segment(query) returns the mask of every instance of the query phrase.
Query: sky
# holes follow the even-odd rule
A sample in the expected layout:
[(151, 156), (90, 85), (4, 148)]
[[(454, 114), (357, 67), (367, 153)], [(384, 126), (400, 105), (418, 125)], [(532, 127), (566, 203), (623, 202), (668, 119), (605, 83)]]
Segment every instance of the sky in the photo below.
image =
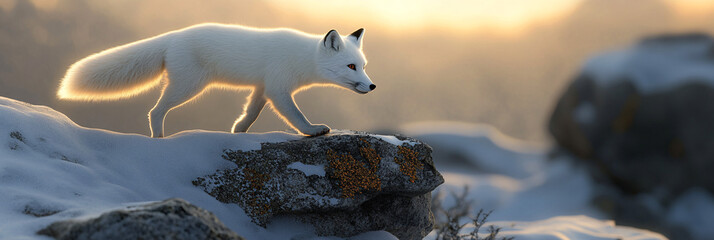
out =
[(325, 19), (334, 18), (361, 19), (367, 16), (383, 23), (390, 28), (412, 30), (416, 30), (428, 27), (434, 27), (460, 30), (478, 28), (494, 28), (508, 31), (522, 28), (531, 22), (548, 19), (562, 15), (571, 10), (579, 4), (582, 0), (501, 0), (497, 1), (485, 0), (470, 1), (466, 0), (451, 0), (431, 1), (427, 0), (405, 1), (388, 1), (376, 0), (354, 1), (330, 1), (312, 0), (300, 1), (300, 5), (288, 0), (269, 0), (274, 6), (292, 9)]
[[(303, 13), (306, 17), (320, 20), (331, 19), (335, 21), (364, 21), (366, 16), (368, 20), (381, 22), (387, 28), (406, 30), (416, 30), (433, 27), (457, 30), (490, 29), (506, 32), (519, 32), (536, 22), (557, 20), (572, 11), (585, 0), (503, 0), (496, 1), (490, 0), (443, 0), (439, 1), (421, 0), (379, 0), (345, 1), (304, 0), (299, 2), (288, 0), (265, 0), (269, 5), (277, 9)], [(681, 15), (698, 15), (707, 14), (714, 11), (714, 2), (709, 0), (662, 0)], [(55, 9), (62, 1), (60, 0), (30, 0), (40, 9)], [(17, 0), (0, 0), (0, 7), (7, 8), (14, 5)], [(116, 0), (107, 0), (115, 4), (123, 2)], [(655, 1), (653, 0), (634, 0), (638, 1)]]
[[(398, 0), (329, 1), (315, 0), (305, 0), (298, 2), (287, 0), (268, 0), (275, 8), (287, 9), (304, 13), (309, 17), (320, 19), (356, 19), (363, 22), (366, 16), (373, 21), (378, 21), (388, 28), (412, 31), (427, 28), (443, 28), (457, 30), (491, 29), (507, 33), (522, 32), (530, 25), (540, 22), (556, 21), (574, 10), (583, 0), (442, 0), (438, 1), (426, 0), (414, 0), (410, 1)], [(708, 0), (664, 0), (672, 9), (683, 15), (695, 15), (708, 14), (714, 10), (714, 1)], [(637, 1), (654, 1), (652, 0), (633, 0)]]
[[(310, 122), (326, 124), (333, 128), (372, 131), (393, 129), (410, 122), (446, 120), (489, 124), (513, 137), (536, 141), (550, 141), (544, 126), (559, 96), (587, 59), (605, 51), (626, 47), (649, 35), (692, 31), (714, 33), (714, 1), (692, 0), (525, 0), (364, 1), (272, 0), (263, 1), (229, 0), (198, 1), (140, 0), (0, 0), (0, 95), (35, 104), (47, 105), (64, 113), (80, 125), (130, 133), (148, 134), (147, 113), (157, 100), (159, 91), (155, 89), (135, 98), (112, 102), (69, 102), (56, 99), (57, 87), (68, 66), (92, 53), (203, 22), (218, 22), (268, 28), (287, 27), (321, 35), (335, 28), (343, 35), (365, 27), (364, 51), (370, 63), (366, 71), (379, 88), (366, 96), (332, 88), (315, 88), (296, 94), (296, 101)], [(248, 93), (215, 90), (169, 113), (166, 122), (167, 135), (190, 129), (201, 129), (227, 131), (238, 116)], [(261, 132), (289, 129), (267, 108), (250, 130)]]

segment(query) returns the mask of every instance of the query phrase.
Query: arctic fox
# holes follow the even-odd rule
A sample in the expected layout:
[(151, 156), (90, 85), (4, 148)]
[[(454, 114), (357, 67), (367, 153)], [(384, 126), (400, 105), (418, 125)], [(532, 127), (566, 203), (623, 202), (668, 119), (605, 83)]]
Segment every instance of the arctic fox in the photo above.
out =
[(209, 23), (197, 25), (99, 52), (74, 63), (68, 70), (60, 85), (57, 95), (60, 99), (81, 100), (112, 100), (126, 98), (142, 93), (163, 82), (163, 90), (158, 101), (148, 114), (151, 137), (163, 137), (163, 125), (166, 114), (172, 109), (178, 107), (196, 97), (209, 87), (252, 88), (252, 92), (244, 106), (243, 113), (233, 124), (232, 133), (246, 132), (257, 118), (267, 102), (271, 103), (275, 111), (292, 127), (305, 135), (314, 136), (329, 133), (330, 127), (320, 124), (311, 124), (300, 111), (293, 98), (293, 93), (314, 85), (332, 85), (348, 89), (364, 95), (376, 87), (365, 72), (366, 59), (362, 51), (363, 28), (347, 36), (340, 36), (336, 30), (331, 30), (325, 35), (313, 35), (290, 29), (261, 29), (242, 26)]

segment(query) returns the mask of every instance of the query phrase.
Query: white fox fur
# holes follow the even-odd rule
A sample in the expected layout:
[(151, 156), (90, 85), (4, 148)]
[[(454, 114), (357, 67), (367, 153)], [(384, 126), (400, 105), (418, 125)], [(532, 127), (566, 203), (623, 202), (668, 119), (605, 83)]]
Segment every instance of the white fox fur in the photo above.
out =
[(163, 81), (164, 85), (161, 96), (149, 114), (151, 137), (163, 137), (163, 122), (168, 111), (189, 101), (211, 87), (252, 88), (242, 115), (234, 123), (232, 132), (246, 132), (257, 118), (266, 103), (270, 102), (278, 114), (292, 127), (304, 134), (314, 136), (327, 133), (330, 129), (325, 125), (314, 125), (307, 120), (293, 100), (293, 94), (299, 90), (318, 84), (338, 86), (363, 94), (368, 93), (376, 87), (364, 71), (367, 62), (362, 50), (363, 29), (359, 29), (348, 36), (341, 36), (333, 29), (325, 35), (312, 35), (290, 29), (260, 29), (234, 25), (210, 24), (200, 24), (99, 52), (77, 62), (71, 66), (62, 80), (57, 94), (60, 99), (81, 100), (113, 100), (131, 97), (150, 89)]

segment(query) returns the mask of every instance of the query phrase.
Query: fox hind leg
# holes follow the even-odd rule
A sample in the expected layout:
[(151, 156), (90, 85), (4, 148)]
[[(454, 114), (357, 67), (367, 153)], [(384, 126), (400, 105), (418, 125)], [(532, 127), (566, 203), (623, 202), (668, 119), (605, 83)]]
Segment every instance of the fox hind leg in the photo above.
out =
[(255, 88), (247, 100), (248, 100), (244, 107), (242, 115), (235, 121), (233, 126), (231, 130), (232, 133), (246, 132), (259, 116), (267, 101), (264, 96), (262, 88)]
[(164, 136), (163, 126), (166, 115), (169, 111), (188, 102), (192, 99), (201, 94), (205, 88), (205, 75), (196, 73), (192, 74), (187, 74), (183, 73), (179, 74), (172, 74), (169, 72), (166, 84), (162, 91), (161, 95), (155, 106), (151, 109), (148, 115), (151, 133), (151, 137), (156, 138), (160, 138)]

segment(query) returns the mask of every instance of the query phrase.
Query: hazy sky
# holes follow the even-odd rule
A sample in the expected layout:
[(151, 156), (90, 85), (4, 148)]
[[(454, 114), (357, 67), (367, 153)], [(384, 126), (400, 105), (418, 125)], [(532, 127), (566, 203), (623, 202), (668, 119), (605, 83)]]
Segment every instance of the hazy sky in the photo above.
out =
[[(556, 20), (573, 11), (584, 0), (437, 0), (375, 0), (345, 1), (303, 0), (299, 1), (285, 0), (268, 0), (274, 7), (302, 12), (317, 19), (328, 19), (332, 18), (340, 20), (350, 19), (361, 21), (368, 19), (382, 22), (385, 26), (397, 29), (416, 30), (428, 27), (447, 28), (457, 30), (492, 29), (509, 33), (516, 31), (520, 31), (536, 22)], [(683, 14), (709, 14), (714, 8), (714, 0), (665, 0), (665, 2)], [(624, 1), (654, 1), (652, 0), (620, 0)]]
[[(378, 87), (372, 94), (360, 95), (344, 90), (317, 87), (296, 95), (298, 105), (310, 121), (341, 129), (369, 130), (394, 128), (404, 123), (435, 120), (447, 120), (490, 124), (513, 137), (534, 140), (548, 140), (545, 124), (559, 95), (587, 58), (604, 51), (624, 47), (647, 35), (677, 32), (700, 31), (714, 34), (714, 0), (446, 0), (378, 1), (269, 0), (265, 1), (239, 0), (184, 1), (164, 0), (28, 0), (0, 0), (0, 95), (35, 104), (47, 105), (64, 113), (80, 125), (122, 132), (148, 134), (147, 113), (158, 97), (158, 88), (135, 98), (112, 102), (70, 102), (57, 100), (55, 95), (59, 81), (70, 64), (95, 52), (202, 22), (232, 23), (260, 27), (290, 27), (321, 35), (333, 28), (345, 35), (361, 27), (365, 28), (364, 51), (370, 62), (367, 72)], [(166, 135), (189, 129), (228, 130), (240, 111), (247, 93), (215, 90), (169, 113), (166, 122)], [(261, 132), (287, 129), (284, 124), (269, 110), (264, 112), (251, 130)]]
[[(364, 0), (356, 1), (338, 0), (334, 1), (314, 0), (265, 0), (270, 6), (286, 11), (295, 11), (301, 13), (306, 17), (320, 20), (331, 19), (335, 21), (378, 21), (387, 27), (406, 30), (416, 30), (428, 27), (448, 28), (458, 30), (470, 30), (482, 28), (491, 29), (507, 32), (520, 31), (535, 22), (553, 20), (568, 14), (585, 0), (438, 0)], [(681, 14), (691, 15), (702, 14), (708, 14), (714, 10), (714, 0), (662, 0)], [(38, 7), (44, 9), (56, 8), (61, 0), (30, 0)], [(0, 7), (8, 8), (13, 5), (16, 0), (0, 0)], [(123, 0), (104, 0), (108, 2), (121, 3)], [(654, 1), (652, 0), (621, 0), (625, 1)], [(204, 1), (199, 4), (210, 4)]]
[(443, 27), (456, 29), (493, 28), (506, 30), (514, 28), (521, 28), (533, 21), (546, 19), (565, 14), (576, 6), (580, 0), (443, 0), (434, 1), (430, 0), (397, 1), (391, 0), (332, 1), (312, 0), (304, 0), (297, 4), (290, 0), (268, 0), (276, 6), (293, 9), (323, 18), (348, 19), (362, 19), (366, 17), (384, 22), (385, 26), (411, 30), (426, 27)]

